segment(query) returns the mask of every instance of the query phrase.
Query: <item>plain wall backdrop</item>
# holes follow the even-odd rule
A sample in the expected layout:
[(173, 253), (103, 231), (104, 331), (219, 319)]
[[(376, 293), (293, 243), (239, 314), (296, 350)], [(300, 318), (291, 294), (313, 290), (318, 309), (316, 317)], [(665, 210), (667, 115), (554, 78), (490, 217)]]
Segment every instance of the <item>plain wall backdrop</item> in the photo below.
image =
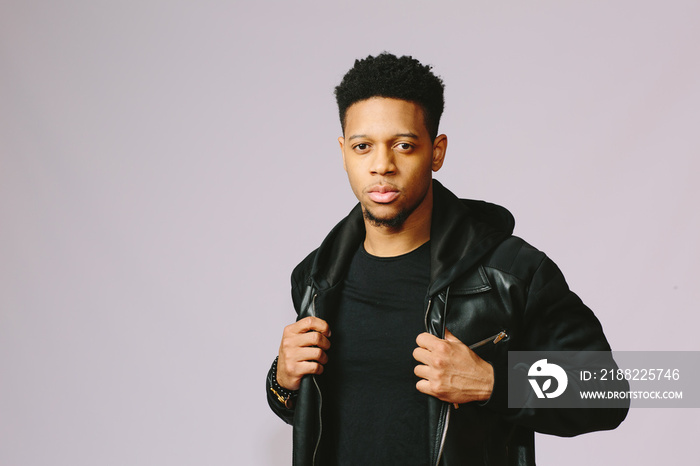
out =
[[(563, 270), (571, 286), (596, 313), (617, 350), (698, 350), (699, 250), (700, 98), (700, 4), (696, 1), (408, 1), (272, 2), (152, 0), (51, 2), (0, 0), (0, 464), (4, 466), (282, 465), (291, 463), (291, 430), (267, 409), (263, 379), (276, 353), (283, 327), (294, 320), (289, 291), (289, 272), (356, 203), (344, 174), (336, 138), (341, 134), (332, 90), (355, 59), (386, 50), (430, 63), (446, 83), (446, 109), (440, 130), (450, 137), (445, 167), (435, 176), (458, 195), (504, 204), (516, 216), (516, 233), (551, 256)], [(568, 439), (537, 435), (538, 465), (696, 463), (700, 423), (697, 409), (633, 409), (620, 429)]]

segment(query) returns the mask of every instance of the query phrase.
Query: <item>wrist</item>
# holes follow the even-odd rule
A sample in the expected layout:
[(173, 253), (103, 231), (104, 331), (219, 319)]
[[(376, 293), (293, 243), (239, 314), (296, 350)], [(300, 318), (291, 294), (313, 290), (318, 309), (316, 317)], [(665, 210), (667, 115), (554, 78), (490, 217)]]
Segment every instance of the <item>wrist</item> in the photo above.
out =
[(492, 365), (486, 361), (482, 361), (485, 375), (483, 389), (484, 387), (484, 394), (480, 401), (485, 401), (489, 399), (493, 391), (494, 383), (495, 379), (494, 374), (494, 370)]
[(299, 390), (291, 390), (280, 385), (277, 379), (277, 371), (278, 357), (276, 357), (271, 368), (270, 386), (270, 390), (280, 403), (284, 405), (288, 409), (292, 409)]
[(488, 393), (485, 397), (478, 401), (478, 404), (481, 406), (491, 403), (494, 393), (496, 385), (496, 371), (494, 367), (491, 363), (487, 362), (488, 366), (488, 373), (489, 375), (487, 383)]

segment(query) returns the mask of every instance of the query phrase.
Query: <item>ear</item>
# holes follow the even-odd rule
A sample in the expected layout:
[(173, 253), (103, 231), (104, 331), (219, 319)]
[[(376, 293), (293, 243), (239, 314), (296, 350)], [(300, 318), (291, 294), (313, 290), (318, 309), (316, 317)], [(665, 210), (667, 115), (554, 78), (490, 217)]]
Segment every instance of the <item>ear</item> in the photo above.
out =
[(447, 135), (442, 134), (437, 136), (433, 144), (432, 163), (432, 171), (437, 172), (443, 165), (447, 147)]
[(347, 172), (346, 162), (345, 162), (344, 143), (344, 136), (343, 138), (342, 136), (338, 138), (338, 140), (340, 147), (342, 157), (343, 161), (343, 167), (346, 172)]

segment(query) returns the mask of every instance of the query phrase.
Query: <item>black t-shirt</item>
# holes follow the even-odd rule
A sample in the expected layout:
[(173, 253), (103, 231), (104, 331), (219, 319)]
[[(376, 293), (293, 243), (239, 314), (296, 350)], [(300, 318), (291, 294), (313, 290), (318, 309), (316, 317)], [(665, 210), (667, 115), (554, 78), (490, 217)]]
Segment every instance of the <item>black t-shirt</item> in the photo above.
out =
[(417, 249), (401, 256), (386, 258), (371, 256), (361, 246), (353, 257), (344, 285), (339, 305), (330, 324), (332, 332), (329, 360), (325, 367), (324, 414), (323, 440), (334, 465), (424, 465), (428, 463), (427, 395), (420, 393), (415, 386), (418, 379), (413, 372), (417, 363), (412, 356), (417, 335), (425, 331), (424, 319), (430, 267), (430, 248), (428, 242)]

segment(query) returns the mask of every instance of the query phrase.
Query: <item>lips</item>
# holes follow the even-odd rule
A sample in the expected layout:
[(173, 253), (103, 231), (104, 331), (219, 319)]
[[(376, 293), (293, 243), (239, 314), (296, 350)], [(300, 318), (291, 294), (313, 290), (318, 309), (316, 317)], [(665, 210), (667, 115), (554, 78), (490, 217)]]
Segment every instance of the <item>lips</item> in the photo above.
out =
[(399, 195), (399, 193), (397, 189), (393, 187), (385, 185), (379, 185), (371, 187), (368, 191), (368, 196), (373, 202), (383, 204), (389, 203), (395, 200)]

